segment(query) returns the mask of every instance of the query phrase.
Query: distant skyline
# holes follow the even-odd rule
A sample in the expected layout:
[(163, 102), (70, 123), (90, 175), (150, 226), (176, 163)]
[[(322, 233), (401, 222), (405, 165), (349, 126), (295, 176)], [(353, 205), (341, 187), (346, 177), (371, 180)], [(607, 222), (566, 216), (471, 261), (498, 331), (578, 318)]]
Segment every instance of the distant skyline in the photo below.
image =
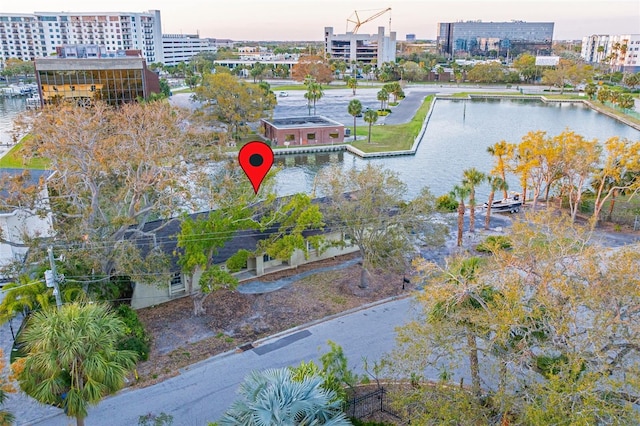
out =
[(407, 34), (415, 34), (417, 39), (436, 39), (437, 23), (475, 20), (499, 22), (517, 20), (532, 22), (554, 22), (554, 40), (572, 40), (595, 34), (640, 34), (640, 0), (495, 0), (491, 1), (469, 0), (391, 0), (387, 1), (339, 0), (170, 0), (112, 0), (100, 2), (88, 2), (84, 0), (29, 0), (24, 2), (4, 1), (0, 13), (69, 12), (142, 12), (154, 9), (161, 10), (162, 32), (166, 34), (198, 34), (202, 37), (241, 40), (322, 41), (324, 26), (334, 27), (334, 33), (346, 33), (348, 20), (357, 9), (361, 21), (391, 6), (391, 11), (360, 27), (359, 34), (376, 33), (378, 26), (384, 26), (388, 35), (389, 28), (397, 33), (397, 40), (404, 40)]

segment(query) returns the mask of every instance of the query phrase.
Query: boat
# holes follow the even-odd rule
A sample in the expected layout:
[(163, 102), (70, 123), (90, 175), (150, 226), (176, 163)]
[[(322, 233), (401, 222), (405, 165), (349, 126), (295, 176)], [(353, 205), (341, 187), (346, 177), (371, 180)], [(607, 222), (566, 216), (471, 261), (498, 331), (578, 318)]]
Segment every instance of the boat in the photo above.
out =
[[(499, 199), (492, 202), (491, 208), (491, 212), (504, 212), (517, 213), (522, 205), (522, 201), (520, 198), (520, 194), (514, 192), (510, 197)], [(483, 206), (485, 209), (488, 208), (488, 203), (485, 202)]]

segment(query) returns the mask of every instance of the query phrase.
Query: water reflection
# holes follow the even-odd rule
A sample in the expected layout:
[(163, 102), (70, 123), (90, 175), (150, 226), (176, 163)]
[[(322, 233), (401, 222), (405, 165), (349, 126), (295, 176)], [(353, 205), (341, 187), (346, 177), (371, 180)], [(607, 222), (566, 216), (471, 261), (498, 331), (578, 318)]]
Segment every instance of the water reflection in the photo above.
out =
[(12, 142), (13, 134), (12, 136), (13, 122), (16, 117), (26, 109), (26, 102), (24, 97), (0, 97), (0, 145), (5, 145)]
[[(278, 192), (285, 195), (301, 192), (311, 193), (315, 176), (320, 169), (334, 163), (346, 168), (355, 167), (360, 169), (368, 162), (397, 171), (400, 177), (408, 186), (409, 197), (415, 196), (424, 186), (428, 186), (435, 195), (447, 194), (461, 180), (463, 170), (474, 167), (487, 174), (492, 169), (494, 160), (486, 148), (502, 140), (516, 144), (530, 131), (545, 130), (548, 136), (554, 136), (569, 129), (587, 138), (602, 141), (614, 136), (640, 141), (640, 131), (624, 125), (609, 117), (600, 114), (581, 104), (544, 103), (533, 100), (504, 100), (484, 99), (470, 101), (438, 100), (435, 107), (424, 137), (415, 156), (392, 157), (364, 160), (345, 152), (333, 157), (326, 154), (280, 157), (275, 161), (285, 166), (276, 178)], [(511, 190), (519, 190), (520, 186), (516, 177), (510, 177), (509, 182)], [(489, 188), (484, 186), (477, 189), (478, 197), (488, 197)]]

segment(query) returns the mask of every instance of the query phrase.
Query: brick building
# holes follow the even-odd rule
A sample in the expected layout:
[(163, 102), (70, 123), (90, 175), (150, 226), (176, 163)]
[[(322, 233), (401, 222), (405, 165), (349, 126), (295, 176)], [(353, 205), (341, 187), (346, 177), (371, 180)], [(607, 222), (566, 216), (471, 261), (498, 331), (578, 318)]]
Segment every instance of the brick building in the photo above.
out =
[(315, 145), (340, 143), (344, 143), (344, 125), (328, 118), (318, 115), (314, 116), (293, 117), (273, 119), (261, 119), (261, 127), (265, 138), (271, 141), (274, 146), (292, 146)]

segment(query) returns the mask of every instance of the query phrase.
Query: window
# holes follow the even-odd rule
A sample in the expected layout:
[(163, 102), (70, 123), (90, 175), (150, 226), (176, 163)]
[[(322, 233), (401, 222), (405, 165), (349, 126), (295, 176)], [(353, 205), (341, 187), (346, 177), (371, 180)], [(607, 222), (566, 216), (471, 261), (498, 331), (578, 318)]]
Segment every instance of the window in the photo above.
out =
[(290, 142), (296, 141), (295, 140), (295, 135), (293, 134), (289, 134), (285, 135), (285, 141)]
[(315, 140), (316, 138), (316, 134), (314, 133), (308, 133), (307, 136), (307, 140)]
[(185, 290), (185, 286), (182, 278), (182, 274), (180, 272), (176, 272), (172, 277), (170, 283), (169, 289), (169, 293), (170, 295), (178, 293), (186, 291)]
[(269, 256), (269, 255), (265, 253), (263, 256), (263, 262), (265, 262), (265, 263), (270, 261), (274, 259)]
[(329, 137), (333, 139), (337, 139), (339, 137), (339, 133), (337, 132), (331, 132), (333, 133), (329, 133)]

